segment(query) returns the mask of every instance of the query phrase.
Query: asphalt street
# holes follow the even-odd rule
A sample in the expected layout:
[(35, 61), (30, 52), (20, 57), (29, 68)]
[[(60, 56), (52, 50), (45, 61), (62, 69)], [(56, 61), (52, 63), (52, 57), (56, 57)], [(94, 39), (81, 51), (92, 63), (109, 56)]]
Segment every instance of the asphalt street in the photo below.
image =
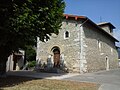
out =
[(100, 90), (120, 90), (120, 69), (116, 69), (107, 71), (102, 71), (91, 73), (81, 74), (75, 73), (77, 74), (73, 73), (63, 74), (47, 73), (43, 73), (31, 71), (14, 71), (6, 73), (9, 75), (22, 76), (24, 76), (38, 78), (52, 79), (67, 80), (81, 82), (91, 82), (96, 83), (101, 85), (99, 89)]
[(93, 73), (89, 73), (75, 76), (67, 78), (64, 79), (67, 80), (71, 80), (81, 82), (91, 82), (101, 84), (100, 88), (98, 89), (101, 90), (120, 90), (120, 69), (114, 69), (116, 70), (102, 71)]

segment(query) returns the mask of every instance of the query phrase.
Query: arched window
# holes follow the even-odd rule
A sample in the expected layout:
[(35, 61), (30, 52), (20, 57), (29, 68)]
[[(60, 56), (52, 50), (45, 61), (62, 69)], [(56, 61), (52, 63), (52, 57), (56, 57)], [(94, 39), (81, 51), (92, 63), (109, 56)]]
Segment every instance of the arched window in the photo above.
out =
[(105, 66), (106, 64), (106, 70), (109, 70), (109, 58), (106, 54), (105, 60), (106, 62)]
[(70, 37), (70, 35), (68, 31), (67, 30), (64, 34), (64, 38), (66, 39)]

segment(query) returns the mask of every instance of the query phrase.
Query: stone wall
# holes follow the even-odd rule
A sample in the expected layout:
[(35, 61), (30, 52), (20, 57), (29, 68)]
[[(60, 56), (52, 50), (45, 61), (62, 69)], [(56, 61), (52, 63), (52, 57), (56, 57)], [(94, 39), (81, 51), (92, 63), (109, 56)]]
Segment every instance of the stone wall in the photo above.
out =
[[(37, 47), (37, 60), (38, 60), (43, 64), (44, 62), (47, 66), (48, 64), (48, 60), (51, 61), (51, 65), (48, 67), (53, 67), (54, 62), (53, 61), (54, 54), (53, 53), (52, 48), (56, 46), (60, 48), (60, 59), (65, 65), (69, 70), (69, 72), (78, 72), (82, 73), (87, 72), (93, 72), (101, 70), (107, 70), (115, 68), (119, 67), (118, 66), (118, 57), (117, 52), (114, 41), (109, 38), (106, 34), (101, 33), (97, 28), (89, 24), (84, 23), (84, 27), (80, 25), (83, 23), (80, 20), (79, 22), (75, 20), (65, 20), (62, 22), (62, 26), (60, 30), (58, 35), (53, 34), (48, 41), (44, 42), (42, 42), (38, 40)], [(69, 33), (69, 37), (67, 38), (65, 38), (65, 32), (68, 31)]]
[(111, 35), (113, 35), (113, 32), (111, 32), (111, 28), (107, 25), (105, 26), (101, 26), (102, 29)]
[[(66, 20), (62, 22), (62, 26), (59, 32), (58, 36), (54, 34), (51, 36), (49, 41), (45, 42), (40, 42), (39, 40), (37, 47), (38, 45), (37, 50), (37, 57), (42, 63), (46, 63), (47, 65), (47, 60), (49, 55), (51, 55), (53, 59), (53, 54), (53, 53), (51, 49), (55, 46), (59, 47), (60, 49), (60, 53), (63, 57), (64, 55), (64, 62), (68, 68), (70, 72), (79, 72), (80, 52), (80, 27), (79, 29), (80, 24), (77, 22), (76, 24), (76, 21), (72, 20), (66, 21), (68, 20)], [(65, 38), (64, 35), (66, 31), (68, 31), (70, 35), (70, 37), (69, 38)]]
[(87, 47), (86, 48), (86, 54), (87, 66), (87, 70), (88, 72), (92, 72), (102, 70), (117, 68), (118, 66), (118, 59), (117, 52), (114, 41), (112, 40), (108, 37), (102, 33), (100, 32), (95, 28), (90, 25), (86, 25), (85, 27), (84, 25), (84, 34), (86, 38), (85, 41)]

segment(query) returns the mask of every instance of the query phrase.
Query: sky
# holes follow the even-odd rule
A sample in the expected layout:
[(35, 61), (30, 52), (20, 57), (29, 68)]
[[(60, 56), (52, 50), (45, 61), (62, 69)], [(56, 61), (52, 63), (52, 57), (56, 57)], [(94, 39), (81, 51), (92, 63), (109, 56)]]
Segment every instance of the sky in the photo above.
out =
[[(114, 32), (114, 37), (120, 41), (120, 0), (64, 0), (66, 4), (65, 11), (64, 13), (67, 14), (71, 14), (81, 16), (86, 16), (94, 22), (96, 23), (105, 22), (109, 22), (113, 24), (116, 28), (113, 32)], [(116, 45), (120, 47), (120, 42), (116, 44)]]

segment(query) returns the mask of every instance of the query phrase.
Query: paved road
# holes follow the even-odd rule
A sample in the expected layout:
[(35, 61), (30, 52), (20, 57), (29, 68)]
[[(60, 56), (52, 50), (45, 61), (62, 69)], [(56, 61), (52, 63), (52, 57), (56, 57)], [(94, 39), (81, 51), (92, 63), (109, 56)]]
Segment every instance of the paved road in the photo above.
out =
[(59, 79), (59, 80), (71, 77), (79, 75), (78, 73), (76, 74), (77, 73), (70, 74), (72, 73), (63, 73), (59, 74), (55, 73), (46, 73), (31, 71), (11, 71), (6, 73), (8, 74), (6, 75), (20, 76), (32, 77), (37, 78), (50, 79)]
[(29, 71), (21, 71), (9, 72), (6, 74), (10, 75), (23, 76), (32, 77), (39, 78), (54, 79), (70, 80), (81, 82), (91, 82), (101, 84), (100, 88), (98, 89), (101, 90), (120, 90), (120, 69), (116, 69), (114, 70), (106, 71), (102, 71), (94, 73), (80, 74), (82, 75), (78, 74), (61, 74), (45, 73), (40, 73)]
[(83, 82), (92, 82), (97, 83), (102, 85), (100, 86), (99, 90), (120, 90), (120, 69), (115, 69), (117, 70), (103, 71), (94, 73), (90, 73), (81, 75), (73, 76), (74, 77), (65, 78), (65, 80), (81, 81), (80, 82), (82, 81)]

